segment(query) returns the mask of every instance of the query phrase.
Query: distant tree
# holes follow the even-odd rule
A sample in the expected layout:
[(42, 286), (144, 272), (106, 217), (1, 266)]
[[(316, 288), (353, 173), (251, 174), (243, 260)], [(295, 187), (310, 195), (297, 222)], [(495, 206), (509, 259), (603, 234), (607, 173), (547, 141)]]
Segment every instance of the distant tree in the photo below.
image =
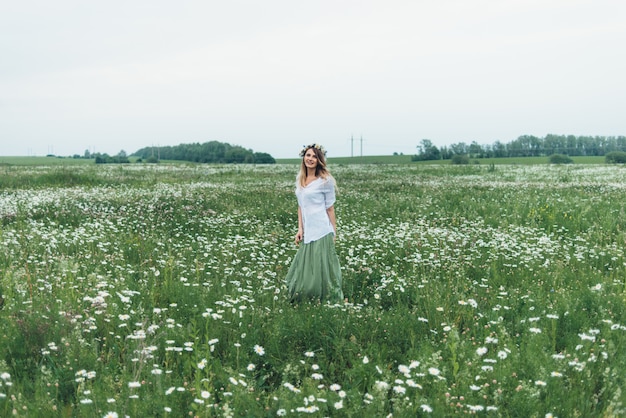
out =
[(483, 148), (475, 141), (474, 141), (470, 144), (469, 149), (469, 156), (472, 157), (482, 157), (483, 155)]
[(494, 157), (501, 158), (501, 157), (505, 157), (507, 156), (507, 152), (506, 145), (499, 141), (497, 141), (493, 144), (492, 148)]
[(440, 148), (441, 158), (441, 159), (446, 160), (451, 159), (454, 155), (454, 153), (448, 147), (444, 146)]
[(234, 147), (228, 150), (227, 150), (224, 156), (225, 162), (230, 163), (248, 163), (253, 162), (253, 155), (248, 151), (241, 147)]
[[(626, 136), (611, 136), (607, 137), (601, 136), (582, 136), (549, 134), (542, 138), (531, 135), (523, 135), (507, 143), (496, 141), (491, 145), (480, 145), (475, 142), (468, 146), (465, 142), (456, 143), (440, 149), (441, 158), (446, 159), (458, 154), (463, 155), (467, 154), (471, 157), (485, 158), (498, 157), (496, 158), (511, 157), (542, 156), (550, 156), (554, 154), (573, 156), (602, 156), (614, 151), (626, 152)], [(434, 151), (434, 146), (430, 140), (423, 140), (418, 146), (419, 154), (413, 157), (412, 160), (436, 159), (428, 150)]]
[(275, 164), (276, 162), (274, 158), (269, 154), (267, 153), (257, 152), (255, 153), (254, 154), (254, 163), (257, 164)]
[(87, 159), (93, 158), (92, 157), (90, 152), (87, 148), (87, 150), (85, 150), (84, 154), (84, 158)]
[(126, 157), (115, 156), (111, 156), (106, 153), (102, 154), (97, 153), (93, 154), (93, 155), (95, 159), (95, 163), (98, 164), (123, 164), (130, 163), (129, 159)]
[(454, 144), (450, 145), (450, 150), (451, 150), (453, 154), (459, 154), (463, 155), (464, 154), (468, 154), (469, 152), (467, 144), (463, 142), (461, 142)]
[[(155, 148), (151, 147), (142, 148), (131, 155), (146, 159), (151, 156), (157, 156), (157, 159), (179, 160), (203, 163), (255, 163), (257, 159), (253, 151), (239, 146), (233, 146), (227, 143), (223, 143), (216, 141), (212, 141), (204, 143), (194, 143), (180, 144), (176, 146), (167, 146)], [(261, 158), (267, 160), (267, 158), (263, 157)]]
[(439, 149), (433, 144), (431, 140), (427, 139), (423, 139), (417, 147), (418, 151), (418, 155), (412, 157), (413, 161), (438, 160), (442, 159), (441, 158), (441, 153)]
[(552, 164), (569, 164), (573, 163), (573, 161), (568, 155), (560, 154), (552, 154), (549, 158), (549, 162)]
[(625, 164), (626, 162), (626, 152), (618, 151), (613, 151), (608, 153), (607, 153), (605, 157), (605, 162), (611, 164)]
[(464, 165), (469, 164), (470, 160), (468, 156), (467, 155), (455, 154), (451, 159), (451, 164), (460, 165)]

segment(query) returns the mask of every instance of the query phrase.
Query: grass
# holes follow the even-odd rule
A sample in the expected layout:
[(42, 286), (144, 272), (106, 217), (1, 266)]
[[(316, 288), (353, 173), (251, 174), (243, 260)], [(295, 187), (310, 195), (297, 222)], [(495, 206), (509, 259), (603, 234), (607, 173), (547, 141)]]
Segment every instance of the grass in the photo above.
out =
[(613, 416), (626, 414), (626, 306), (625, 218), (623, 200), (626, 172), (621, 167), (602, 165), (518, 165), (330, 164), (338, 183), (338, 250), (348, 303), (334, 306), (305, 303), (294, 307), (286, 299), (283, 279), (295, 252), (296, 202), (292, 191), (297, 164), (266, 166), (148, 165), (54, 167), (4, 166), (0, 191), (0, 292), (5, 300), (0, 316), (0, 416), (296, 416), (446, 416), (463, 413), (480, 413), (495, 416)]
[(0, 166), (15, 165), (26, 165), (30, 166), (37, 165), (53, 166), (64, 165), (80, 165), (93, 164), (95, 160), (91, 159), (85, 159), (81, 158), (77, 159), (71, 158), (49, 157), (23, 156), (0, 156)]
[[(329, 163), (337, 165), (370, 164), (401, 164), (424, 165), (445, 165), (450, 164), (450, 160), (425, 161), (411, 162), (411, 155), (382, 155), (380, 156), (334, 157), (329, 157)], [(0, 167), (5, 166), (23, 166), (21, 165), (34, 166), (40, 165), (43, 166), (86, 165), (95, 164), (93, 159), (81, 159), (50, 157), (0, 157)], [(516, 158), (493, 158), (483, 159), (477, 158), (471, 160), (471, 164), (492, 165), (505, 165), (509, 164), (518, 165), (525, 165), (548, 164), (548, 157), (518, 157)], [(582, 157), (571, 157), (575, 164), (604, 164), (605, 160), (603, 156), (597, 157)], [(299, 164), (300, 158), (289, 158), (287, 159), (277, 159), (277, 164)], [(188, 164), (195, 165), (195, 163), (162, 160), (160, 164)], [(134, 158), (130, 160), (134, 163)]]
[[(411, 161), (411, 155), (393, 155), (391, 156), (374, 156), (352, 157), (332, 157), (328, 158), (328, 163), (337, 165), (360, 164), (401, 164), (424, 165), (447, 165), (451, 164), (450, 160), (422, 161)], [(489, 158), (483, 159), (479, 158), (471, 159), (471, 164), (488, 165), (526, 165), (549, 164), (549, 158), (543, 157), (525, 157), (503, 158)], [(575, 164), (605, 164), (604, 157), (571, 157)], [(278, 159), (277, 164), (298, 164), (300, 159), (294, 158), (292, 159)]]

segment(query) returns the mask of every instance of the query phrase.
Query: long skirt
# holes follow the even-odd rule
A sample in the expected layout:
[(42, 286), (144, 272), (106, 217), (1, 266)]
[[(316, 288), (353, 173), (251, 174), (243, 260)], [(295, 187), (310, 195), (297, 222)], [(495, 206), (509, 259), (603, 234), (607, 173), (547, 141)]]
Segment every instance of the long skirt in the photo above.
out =
[(328, 301), (332, 303), (342, 302), (343, 298), (341, 270), (333, 239), (334, 235), (330, 233), (318, 240), (305, 244), (301, 244), (297, 252), (285, 278), (288, 289), (288, 294), (291, 301), (296, 302), (304, 300), (311, 300)]

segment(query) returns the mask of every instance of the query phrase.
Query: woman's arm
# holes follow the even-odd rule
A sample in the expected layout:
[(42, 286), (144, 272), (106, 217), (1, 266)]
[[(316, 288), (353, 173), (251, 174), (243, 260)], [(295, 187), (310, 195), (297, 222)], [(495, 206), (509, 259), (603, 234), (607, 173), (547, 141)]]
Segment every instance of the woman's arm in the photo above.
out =
[(334, 207), (334, 205), (326, 209), (329, 219), (333, 227), (335, 235), (335, 240), (337, 235), (336, 219)]
[(298, 231), (295, 237), (295, 242), (297, 246), (303, 238), (303, 225), (302, 214), (300, 206), (298, 206)]

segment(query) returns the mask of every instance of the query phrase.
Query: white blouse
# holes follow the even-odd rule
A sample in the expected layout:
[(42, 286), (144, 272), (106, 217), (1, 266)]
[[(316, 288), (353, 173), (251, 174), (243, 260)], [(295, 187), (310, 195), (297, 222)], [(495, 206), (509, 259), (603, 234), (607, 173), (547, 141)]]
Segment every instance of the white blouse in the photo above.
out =
[(318, 178), (304, 187), (300, 186), (298, 181), (296, 185), (296, 195), (302, 216), (303, 226), (303, 241), (305, 244), (319, 239), (330, 233), (335, 233), (326, 210), (335, 204), (335, 194), (334, 179), (331, 177), (328, 178)]

